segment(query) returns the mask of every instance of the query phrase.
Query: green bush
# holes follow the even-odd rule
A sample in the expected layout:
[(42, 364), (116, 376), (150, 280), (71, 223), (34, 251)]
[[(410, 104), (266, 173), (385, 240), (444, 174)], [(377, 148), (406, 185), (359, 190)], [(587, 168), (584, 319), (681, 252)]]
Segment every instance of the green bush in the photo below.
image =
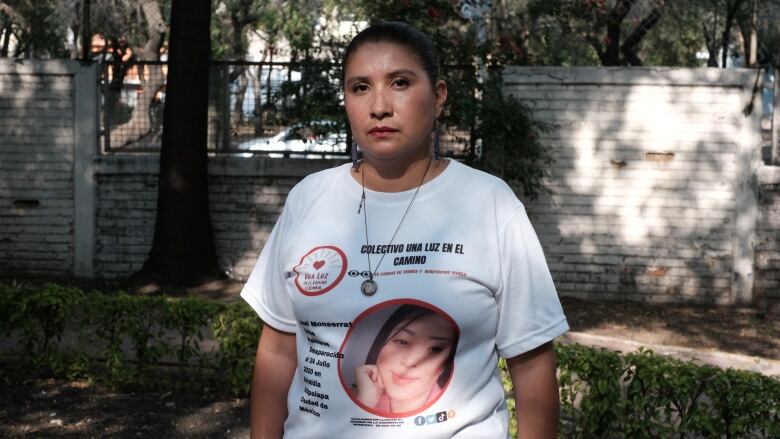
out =
[[(119, 389), (154, 389), (159, 391), (209, 387), (239, 397), (248, 395), (254, 366), (255, 352), (262, 325), (254, 311), (243, 302), (225, 304), (193, 298), (176, 298), (135, 296), (120, 292), (112, 294), (95, 293), (85, 294), (77, 289), (48, 284), (38, 288), (0, 284), (0, 336), (17, 338), (21, 351), (5, 357), (1, 375), (5, 379), (49, 376), (97, 380)], [(624, 355), (574, 344), (556, 344), (561, 404), (561, 436), (573, 438), (615, 437), (648, 438), (684, 437), (761, 438), (780, 438), (780, 380), (750, 372), (720, 369), (672, 359), (643, 350)], [(79, 337), (76, 352), (68, 352), (59, 345), (67, 327)], [(514, 412), (514, 399), (504, 360), (499, 364), (510, 410)], [(214, 352), (204, 352), (200, 345), (210, 330), (219, 348)]]
[(573, 344), (569, 345), (557, 344), (556, 351), (558, 359), (562, 412), (561, 432), (564, 437), (581, 438), (604, 437), (653, 438), (684, 437), (763, 438), (780, 438), (780, 380), (751, 372), (703, 366), (658, 355), (644, 349), (622, 356), (608, 351)]
[[(243, 396), (248, 394), (261, 322), (249, 306), (242, 302), (229, 305), (195, 298), (171, 298), (159, 296), (136, 296), (121, 292), (107, 294), (94, 292), (87, 295), (77, 289), (48, 284), (41, 287), (24, 287), (0, 284), (0, 335), (18, 340), (18, 349), (7, 359), (12, 367), (2, 373), (6, 378), (13, 373), (24, 377), (49, 376), (72, 378), (87, 378), (102, 382), (116, 389), (172, 389), (208, 385), (225, 390), (232, 395)], [(73, 329), (80, 352), (64, 352), (60, 342), (66, 327)], [(211, 330), (220, 346), (216, 352), (204, 353), (199, 345)]]
[(262, 322), (254, 311), (246, 303), (241, 302), (229, 306), (213, 321), (212, 330), (220, 346), (216, 360), (217, 369), (223, 374), (221, 380), (231, 394), (248, 396), (255, 362), (255, 354), (262, 326)]
[(7, 318), (4, 332), (12, 331), (18, 334), (23, 350), (19, 353), (23, 369), (31, 368), (43, 370), (48, 373), (58, 373), (67, 370), (66, 358), (70, 356), (61, 352), (57, 349), (69, 320), (83, 300), (85, 295), (79, 290), (52, 284), (47, 284), (35, 289), (28, 289), (9, 287), (3, 288), (1, 292), (9, 295), (0, 300), (4, 306), (3, 317)]

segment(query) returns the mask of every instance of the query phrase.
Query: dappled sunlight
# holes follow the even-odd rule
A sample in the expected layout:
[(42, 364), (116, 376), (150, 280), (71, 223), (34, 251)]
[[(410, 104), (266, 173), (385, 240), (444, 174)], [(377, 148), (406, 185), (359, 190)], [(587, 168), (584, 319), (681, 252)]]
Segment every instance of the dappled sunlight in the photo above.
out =
[(554, 68), (515, 69), (507, 82), (513, 96), (529, 104), (535, 115), (553, 127), (542, 138), (551, 147), (556, 161), (547, 182), (552, 193), (546, 198), (528, 205), (561, 294), (579, 297), (647, 300), (659, 302), (690, 301), (725, 303), (734, 299), (731, 273), (734, 268), (735, 215), (742, 164), (736, 159), (748, 149), (745, 128), (753, 122), (741, 113), (754, 76), (748, 71), (717, 72), (692, 69), (570, 69), (561, 74)]

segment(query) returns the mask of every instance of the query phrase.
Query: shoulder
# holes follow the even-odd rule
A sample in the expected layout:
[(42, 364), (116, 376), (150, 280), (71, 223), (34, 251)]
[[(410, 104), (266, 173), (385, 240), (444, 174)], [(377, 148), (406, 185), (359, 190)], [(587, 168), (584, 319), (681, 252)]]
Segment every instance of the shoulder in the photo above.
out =
[(497, 207), (512, 211), (524, 206), (513, 189), (501, 178), (483, 171), (453, 160), (449, 166), (455, 166), (456, 175), (457, 175), (456, 183), (458, 191), (464, 191), (475, 195), (485, 202), (493, 204)]
[(304, 204), (311, 202), (313, 198), (319, 197), (330, 192), (329, 189), (338, 183), (343, 177), (352, 163), (345, 163), (345, 164), (315, 172), (308, 175), (292, 187), (287, 197), (287, 205)]

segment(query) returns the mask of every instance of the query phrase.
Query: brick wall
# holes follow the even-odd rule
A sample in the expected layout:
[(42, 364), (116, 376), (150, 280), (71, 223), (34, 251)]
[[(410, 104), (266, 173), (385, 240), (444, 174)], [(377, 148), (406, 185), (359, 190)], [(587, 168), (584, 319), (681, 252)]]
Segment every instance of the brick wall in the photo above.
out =
[(72, 239), (74, 223), (73, 163), (74, 159), (74, 81), (72, 72), (53, 65), (33, 70), (28, 64), (0, 64), (0, 146), (2, 153), (0, 157), (0, 272), (7, 276), (16, 274), (61, 276), (73, 273), (74, 248)]
[[(339, 162), (320, 160), (300, 160), (290, 161), (275, 159), (229, 157), (219, 156), (209, 158), (209, 196), (215, 244), (222, 269), (232, 277), (240, 279), (247, 278), (284, 204), (288, 192), (304, 175), (333, 166)], [(100, 156), (96, 169), (98, 186), (97, 195), (95, 266), (97, 276), (105, 278), (117, 278), (125, 276), (141, 268), (151, 247), (154, 228), (159, 164), (156, 157), (148, 155), (122, 156)]]
[[(543, 140), (552, 147), (556, 161), (548, 184), (553, 193), (528, 206), (561, 294), (574, 297), (663, 301), (734, 302), (740, 294), (731, 278), (736, 271), (749, 283), (752, 275), (735, 261), (735, 224), (751, 214), (750, 193), (742, 180), (756, 162), (760, 138), (748, 133), (757, 126), (757, 118), (741, 115), (756, 76), (748, 71), (661, 69), (587, 69), (534, 68), (512, 70), (504, 77), (510, 93), (530, 106), (538, 118), (552, 125)], [(751, 257), (747, 248), (742, 256)]]
[[(556, 160), (548, 184), (553, 193), (527, 205), (562, 296), (660, 301), (749, 302), (754, 298), (780, 301), (780, 172), (777, 167), (760, 167), (760, 115), (743, 116), (742, 111), (751, 96), (754, 72), (737, 70), (524, 68), (506, 72), (509, 93), (529, 104), (537, 116), (553, 127), (543, 140), (552, 146)], [(97, 69), (72, 62), (0, 62), (0, 275), (68, 276), (119, 278), (139, 269), (150, 249), (156, 208), (158, 160), (154, 155), (97, 155)], [(234, 278), (246, 279), (291, 187), (305, 175), (339, 163), (320, 160), (291, 160), (218, 156), (209, 158), (211, 213), (220, 265)]]

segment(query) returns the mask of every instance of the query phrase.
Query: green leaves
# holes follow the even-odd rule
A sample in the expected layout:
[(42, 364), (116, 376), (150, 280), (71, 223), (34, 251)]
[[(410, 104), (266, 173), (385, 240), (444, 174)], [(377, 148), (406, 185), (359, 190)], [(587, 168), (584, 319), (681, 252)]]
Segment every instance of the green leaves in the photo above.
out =
[[(18, 351), (5, 356), (0, 378), (7, 380), (29, 379), (38, 375), (97, 380), (118, 389), (153, 389), (160, 391), (188, 388), (208, 389), (237, 396), (247, 396), (250, 388), (256, 348), (263, 323), (245, 302), (226, 304), (198, 299), (137, 296), (119, 292), (113, 294), (89, 293), (52, 284), (36, 287), (0, 284), (0, 335), (17, 341)], [(626, 355), (574, 344), (556, 344), (561, 405), (561, 434), (573, 438), (616, 437), (649, 438), (685, 437), (780, 438), (780, 380), (750, 372), (702, 366), (665, 357), (643, 349)], [(509, 407), (513, 412), (514, 402), (510, 379), (503, 359), (499, 365)], [(204, 346), (206, 339), (215, 341), (214, 345)]]
[(561, 431), (565, 437), (581, 438), (602, 437), (656, 438), (679, 437), (744, 437), (767, 438), (780, 436), (780, 380), (750, 372), (704, 366), (665, 357), (644, 349), (622, 356), (613, 352), (576, 345), (558, 345), (556, 349), (559, 366), (559, 377), (562, 411)]
[[(210, 386), (236, 396), (248, 395), (254, 363), (254, 355), (262, 323), (249, 306), (242, 302), (227, 305), (195, 298), (171, 298), (160, 296), (136, 296), (121, 292), (110, 294), (94, 292), (86, 294), (77, 289), (48, 284), (42, 287), (24, 287), (0, 284), (0, 335), (18, 340), (18, 350), (7, 358), (16, 363), (13, 371), (3, 371), (3, 377), (13, 372), (24, 378), (43, 376), (95, 379), (117, 389), (176, 389), (189, 386), (200, 389)], [(201, 346), (212, 331), (217, 343), (211, 349)], [(69, 343), (61, 343), (64, 335)]]

